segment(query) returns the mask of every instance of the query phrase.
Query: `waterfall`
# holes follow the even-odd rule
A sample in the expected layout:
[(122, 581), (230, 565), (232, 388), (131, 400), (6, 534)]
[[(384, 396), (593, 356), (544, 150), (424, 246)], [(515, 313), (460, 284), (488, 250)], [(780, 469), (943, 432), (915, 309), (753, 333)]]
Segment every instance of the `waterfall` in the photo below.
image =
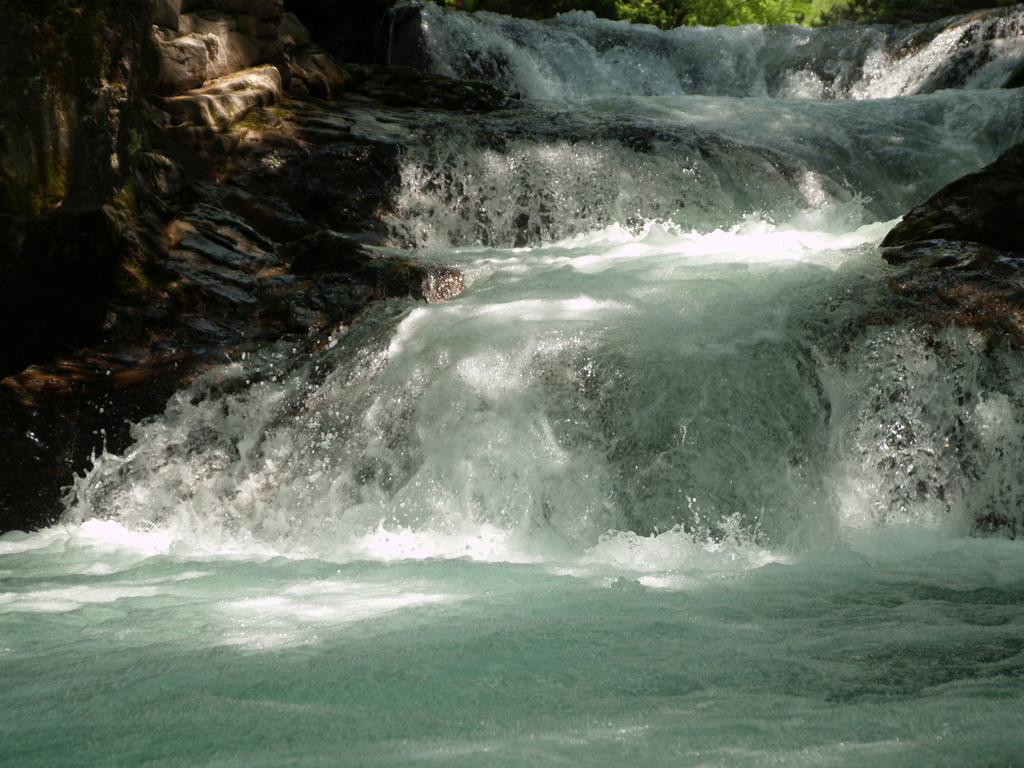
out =
[[(421, 308), (393, 304), (319, 352), (297, 354), (287, 344), (212, 372), (172, 400), (164, 416), (136, 427), (136, 446), (124, 456), (106, 456), (70, 491), (68, 522), (104, 516), (135, 528), (183, 527), (193, 534), (347, 546), (376, 529), (496, 531), (585, 550), (611, 530), (647, 536), (673, 530), (715, 538), (731, 520), (764, 545), (826, 547), (845, 531), (909, 520), (966, 534), (983, 520), (1011, 530), (1019, 523), (1016, 477), (1024, 452), (1005, 453), (1024, 425), (1020, 368), (1013, 354), (989, 361), (969, 331), (922, 329), (914, 317), (872, 320), (890, 314), (884, 265), (873, 248), (900, 214), (942, 185), (990, 161), (1021, 136), (1019, 92), (981, 87), (1024, 50), (1016, 34), (1019, 11), (920, 31), (869, 26), (656, 30), (571, 13), (547, 23), (449, 12), (432, 5), (423, 10), (423, 33), (437, 68), (468, 77), (484, 61), (496, 83), (544, 97), (489, 114), (417, 114), (409, 124), (392, 221), (396, 237), (465, 272), (468, 289), (452, 303)], [(974, 41), (970, 87), (891, 98), (795, 99), (786, 86), (810, 60), (849, 96), (886, 93), (892, 78), (917, 79), (919, 91), (964, 52), (952, 35)], [(880, 76), (868, 64), (887, 50), (903, 54)]]
[(623, 95), (650, 96), (702, 95), (713, 96), (866, 99), (929, 93), (946, 88), (991, 88), (1000, 86), (1024, 57), (1023, 11), (1019, 6), (983, 16), (918, 27), (850, 24), (814, 29), (795, 26), (681, 27), (665, 33), (653, 27), (598, 19), (590, 12), (571, 12), (541, 23), (484, 13), (460, 15), (427, 3), (423, 10), (422, 34), (435, 71), (454, 76), (491, 82), (510, 92), (537, 99), (578, 98)]
[[(419, 46), (437, 73), (488, 80), (518, 97), (510, 108), (482, 114), (397, 108), (377, 117), (401, 147), (398, 189), (386, 209), (393, 246), (462, 271), (466, 291), (448, 302), (384, 301), (351, 328), (277, 342), (203, 373), (158, 416), (134, 425), (128, 451), (104, 455), (68, 490), (62, 522), (42, 532), (0, 535), (0, 763), (15, 765), (365, 765), (407, 763), (502, 766), (1006, 765), (1021, 759), (1024, 554), (1024, 359), (1011, 340), (925, 314), (892, 289), (900, 271), (882, 260), (878, 244), (902, 214), (954, 179), (979, 168), (1022, 139), (1022, 93), (995, 87), (1023, 56), (1019, 8), (928, 26), (754, 27), (659, 31), (572, 13), (541, 23), (425, 5)], [(353, 133), (375, 119), (356, 103)]]

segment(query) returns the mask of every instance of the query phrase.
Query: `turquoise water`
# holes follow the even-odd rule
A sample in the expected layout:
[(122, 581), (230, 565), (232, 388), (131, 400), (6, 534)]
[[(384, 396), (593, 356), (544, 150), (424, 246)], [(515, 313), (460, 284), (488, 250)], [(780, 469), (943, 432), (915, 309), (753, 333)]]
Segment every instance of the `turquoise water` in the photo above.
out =
[[(1005, 91), (906, 92), (929, 76), (920, 56), (900, 75), (860, 67), (868, 76), (839, 95), (892, 97), (861, 101), (793, 99), (815, 83), (792, 69), (781, 93), (758, 85), (753, 58), (701, 95), (629, 93), (621, 81), (604, 93), (578, 93), (578, 45), (530, 44), (554, 63), (530, 58), (487, 17), (472, 34), (507, 51), (539, 98), (497, 115), (391, 117), (387, 129), (408, 131), (393, 229), (422, 248), (416, 254), (461, 268), (467, 290), (447, 303), (386, 302), (352, 330), (276, 344), (205, 373), (158, 416), (133, 427), (134, 444), (124, 455), (102, 455), (68, 492), (65, 517), (49, 530), (0, 536), (0, 766), (568, 765), (589, 766), (1003, 766), (1024, 764), (1024, 545), (1013, 539), (1024, 520), (1024, 369), (1017, 349), (972, 330), (926, 322), (894, 301), (878, 244), (903, 211), (1020, 139), (1021, 96)], [(788, 32), (686, 30), (739, 53)], [(653, 29), (615, 53), (648, 79)], [(454, 35), (466, 18), (438, 13), (428, 20)], [(590, 37), (612, 34), (603, 22), (572, 16)]]
[(570, 562), (480, 562), (464, 559), (326, 561), (322, 559), (155, 553), (149, 540), (124, 535), (109, 522), (72, 530), (55, 529), (25, 541), (0, 539), (4, 568), (1, 677), (4, 706), (0, 760), (5, 765), (275, 766), (432, 764), (486, 766), (515, 765), (1019, 765), (1022, 718), (1024, 549), (1006, 540), (951, 540), (917, 529), (877, 535), (817, 553), (782, 557), (748, 546), (694, 544), (679, 536), (653, 541), (618, 536)]

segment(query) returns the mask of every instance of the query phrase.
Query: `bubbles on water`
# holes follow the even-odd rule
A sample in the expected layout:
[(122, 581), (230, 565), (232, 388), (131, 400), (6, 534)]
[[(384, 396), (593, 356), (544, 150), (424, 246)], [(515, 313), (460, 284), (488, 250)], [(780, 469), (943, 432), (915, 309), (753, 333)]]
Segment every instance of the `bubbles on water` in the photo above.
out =
[[(883, 329), (855, 340), (835, 371), (826, 369), (825, 378), (836, 406), (837, 452), (845, 469), (842, 482), (844, 524), (852, 528), (866, 528), (912, 521), (960, 535), (975, 531), (1016, 535), (1023, 502), (1024, 458), (1010, 445), (1020, 445), (1024, 434), (1024, 398), (1016, 356), (985, 349), (986, 342), (974, 331), (900, 327)], [(859, 385), (856, 392), (849, 391), (851, 377)]]

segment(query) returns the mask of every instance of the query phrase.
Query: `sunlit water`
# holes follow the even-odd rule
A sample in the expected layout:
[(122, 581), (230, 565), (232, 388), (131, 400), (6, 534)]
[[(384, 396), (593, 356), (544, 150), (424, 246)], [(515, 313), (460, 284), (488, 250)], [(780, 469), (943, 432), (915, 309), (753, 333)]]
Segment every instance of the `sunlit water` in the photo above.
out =
[[(649, 765), (656, 766), (944, 766), (1021, 764), (1024, 745), (1024, 547), (1013, 538), (1024, 519), (1024, 366), (1017, 351), (956, 327), (936, 327), (894, 310), (877, 244), (902, 211), (1019, 140), (1020, 96), (977, 88), (869, 101), (813, 101), (773, 92), (648, 96), (560, 91), (505, 114), (421, 124), (406, 155), (395, 232), (424, 246), (419, 255), (461, 267), (468, 289), (441, 304), (389, 303), (325, 344), (281, 343), (209, 372), (168, 404), (166, 414), (134, 427), (135, 444), (124, 456), (105, 455), (70, 491), (62, 524), (40, 532), (0, 536), (0, 764), (15, 766)], [(750, 29), (684, 33), (765, 38), (781, 32)], [(454, 35), (464, 18), (438, 12), (428, 21)], [(571, 16), (599, 38), (605, 23)]]

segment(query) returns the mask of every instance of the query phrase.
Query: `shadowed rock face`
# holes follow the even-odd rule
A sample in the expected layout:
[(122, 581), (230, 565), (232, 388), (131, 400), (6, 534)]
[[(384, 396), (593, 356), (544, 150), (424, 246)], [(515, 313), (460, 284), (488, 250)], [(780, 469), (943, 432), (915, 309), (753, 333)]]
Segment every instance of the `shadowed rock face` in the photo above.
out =
[(6, 97), (0, 116), (0, 216), (38, 216), (58, 210), (67, 215), (100, 208), (120, 186), (139, 137), (129, 118), (136, 104), (153, 85), (157, 64), (149, 39), (149, 0), (6, 0), (0, 6), (0, 26), (8, 42), (0, 48), (0, 88)]
[(392, 63), (417, 64), (408, 53), (400, 57), (395, 56), (392, 44), (403, 40), (409, 31), (417, 26), (419, 21), (419, 3), (403, 0), (288, 0), (288, 9), (299, 17), (313, 33), (314, 40), (335, 56), (347, 62), (388, 64)]
[(0, 360), (0, 377), (20, 369), (34, 356), (50, 354), (76, 344), (101, 325), (111, 286), (113, 239), (99, 211), (128, 177), (142, 136), (133, 112), (154, 81), (157, 63), (149, 41), (149, 0), (6, 0), (0, 4), (0, 26), (7, 42), (0, 49), (0, 90), (5, 96), (0, 114), (0, 237), (5, 245), (0, 264), (0, 336), (9, 350)]

